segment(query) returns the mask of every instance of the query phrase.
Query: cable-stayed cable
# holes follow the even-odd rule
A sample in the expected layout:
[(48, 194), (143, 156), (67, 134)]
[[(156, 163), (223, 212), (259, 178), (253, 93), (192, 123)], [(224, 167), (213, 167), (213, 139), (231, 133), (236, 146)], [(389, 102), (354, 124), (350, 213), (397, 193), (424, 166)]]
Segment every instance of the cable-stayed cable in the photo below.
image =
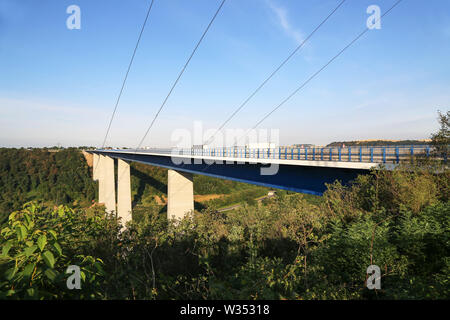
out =
[[(126, 72), (117, 98), (107, 129), (102, 145), (102, 149), (105, 147), (106, 141), (110, 131), (111, 126), (117, 110), (123, 91), (130, 71), (141, 39), (149, 17), (152, 8), (155, 0), (151, 0), (150, 4), (148, 9), (143, 23), (135, 46)], [(95, 172), (98, 166), (100, 161), (98, 161), (96, 165), (93, 169), (93, 172)]]
[[(334, 56), (324, 65), (317, 71), (313, 74), (296, 89), (290, 94), (280, 103), (276, 106), (268, 113), (254, 125), (251, 129), (247, 130), (245, 134), (238, 139), (239, 141), (244, 137), (252, 130), (253, 130), (257, 127), (266, 119), (283, 105), (302, 89), (313, 79), (322, 71), (336, 59), (359, 39), (368, 31), (371, 30), (367, 27), (360, 33), (349, 43)], [(399, 4), (403, 0), (399, 0), (394, 3), (395, 4), (391, 7), (383, 14), (380, 17), (376, 22), (386, 15)]]
[(207, 33), (217, 16), (224, 4), (226, 0), (222, 0), (222, 1), (209, 23), (207, 27), (204, 31), (201, 37), (197, 43), (191, 54), (184, 65), (175, 81), (171, 87), (167, 95), (158, 110), (149, 126), (146, 131), (139, 144), (135, 149), (136, 150), (140, 148), (145, 139), (160, 113), (173, 91), (180, 79), (188, 65)]
[[(268, 114), (259, 121), (256, 124), (252, 129), (256, 128), (256, 127), (275, 111), (279, 108), (285, 103), (294, 95), (299, 91), (308, 83), (322, 71), (338, 57), (346, 50), (352, 45), (360, 38), (370, 29), (367, 28), (362, 32), (333, 57), (321, 68), (310, 77), (299, 87), (278, 105)], [(403, 0), (398, 0), (395, 4), (386, 11), (380, 18), (380, 19), (386, 15), (399, 4)], [(203, 172), (207, 170), (213, 163), (207, 165), (204, 169), (200, 170)], [(183, 188), (183, 184), (179, 189), (180, 190)], [(245, 137), (247, 133), (240, 138)], [(174, 191), (178, 193), (178, 190)], [(379, 21), (377, 20), (375, 23)]]
[(148, 19), (150, 13), (153, 6), (154, 0), (151, 0), (151, 2), (147, 11), (147, 13), (139, 34), (135, 47), (128, 66), (126, 73), (122, 82), (122, 85), (113, 110), (107, 129), (102, 145), (102, 149), (104, 148), (113, 120), (115, 115), (122, 95), (128, 76), (135, 57), (140, 41)]
[[(145, 139), (147, 135), (165, 104), (172, 93), (174, 89), (181, 77), (189, 63), (192, 58), (197, 50), (197, 49), (203, 40), (211, 26), (224, 4), (226, 0), (223, 0), (212, 18), (207, 27), (203, 33), (200, 39), (197, 43), (194, 49), (177, 77), (170, 90), (160, 107), (143, 137), (140, 142), (138, 146), (139, 147), (136, 147), (134, 151), (134, 156), (137, 152), (137, 151)], [(120, 180), (121, 177), (117, 178)], [(152, 0), (152, 4), (153, 4), (153, 0)]]
[(298, 52), (311, 37), (315, 34), (317, 30), (321, 28), (324, 23), (341, 7), (346, 0), (342, 0), (314, 30), (295, 48), (267, 78), (252, 92), (234, 112), (226, 119), (210, 138), (203, 143), (207, 145), (214, 141), (214, 138), (233, 117), (254, 97), (265, 85), (293, 56)]
[[(334, 56), (323, 66), (311, 76), (304, 82), (286, 98), (255, 124), (252, 129), (247, 130), (245, 134), (241, 136), (238, 140), (239, 141), (247, 135), (249, 131), (254, 129), (268, 117), (285, 103), (293, 96), (305, 86), (315, 77), (322, 71), (338, 57), (346, 50), (365, 34), (370, 28), (366, 28), (355, 38)], [(386, 15), (391, 12), (391, 10), (395, 8), (402, 0), (398, 0), (394, 5), (387, 10), (383, 15), (381, 15), (380, 19)], [(204, 172), (214, 163), (209, 164), (203, 169), (200, 171)], [(378, 19), (375, 23), (379, 21)]]

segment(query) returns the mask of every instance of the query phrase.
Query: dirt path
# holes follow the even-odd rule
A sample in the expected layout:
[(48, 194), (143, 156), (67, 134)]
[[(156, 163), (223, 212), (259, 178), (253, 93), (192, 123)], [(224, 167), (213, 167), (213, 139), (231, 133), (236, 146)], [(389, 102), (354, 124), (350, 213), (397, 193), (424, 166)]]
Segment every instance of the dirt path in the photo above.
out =
[(198, 202), (205, 202), (214, 199), (221, 198), (225, 196), (224, 194), (208, 194), (206, 195), (194, 195), (194, 200)]
[[(194, 201), (202, 203), (213, 199), (221, 198), (225, 196), (224, 194), (209, 194), (205, 195), (194, 195)], [(167, 200), (166, 196), (162, 195), (161, 197), (159, 196), (154, 196), (155, 200), (156, 201), (158, 205), (165, 205), (167, 204)]]
[[(232, 210), (240, 207), (243, 204), (237, 204), (223, 208), (217, 210), (217, 212), (224, 212)], [(275, 196), (276, 195), (267, 195), (255, 199), (255, 201), (257, 201), (259, 202), (267, 198), (271, 198)]]
[(155, 197), (154, 195), (154, 198), (158, 205), (163, 205), (167, 204), (167, 199), (163, 194), (162, 197), (160, 197), (156, 195)]

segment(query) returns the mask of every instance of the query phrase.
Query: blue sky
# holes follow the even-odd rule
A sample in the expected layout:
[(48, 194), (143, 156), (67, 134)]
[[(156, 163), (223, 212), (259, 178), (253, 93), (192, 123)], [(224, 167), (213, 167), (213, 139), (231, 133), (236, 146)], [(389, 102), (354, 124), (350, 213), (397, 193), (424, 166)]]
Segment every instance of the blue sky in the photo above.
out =
[[(1, 0), (0, 5), (0, 146), (101, 145), (133, 49), (149, 4), (149, 0), (69, 0)], [(324, 144), (338, 140), (375, 139), (424, 139), (437, 129), (437, 110), (448, 111), (450, 103), (450, 2), (446, 0), (404, 0), (391, 13), (381, 20), (381, 30), (371, 30), (274, 114), (261, 124), (261, 128), (280, 129), (280, 144), (305, 143)], [(169, 146), (172, 132), (177, 129), (193, 130), (193, 121), (202, 121), (204, 129), (217, 128), (283, 59), (327, 16), (341, 0), (227, 0), (224, 6), (162, 112), (144, 145)], [(108, 139), (108, 145), (136, 147), (174, 80), (218, 6), (220, 0), (155, 0)], [(367, 6), (374, 4), (380, 6), (382, 13), (393, 5), (394, 0), (348, 0), (226, 128), (249, 128), (338, 52), (366, 26)], [(73, 3), (81, 8), (81, 30), (66, 29), (66, 8)]]

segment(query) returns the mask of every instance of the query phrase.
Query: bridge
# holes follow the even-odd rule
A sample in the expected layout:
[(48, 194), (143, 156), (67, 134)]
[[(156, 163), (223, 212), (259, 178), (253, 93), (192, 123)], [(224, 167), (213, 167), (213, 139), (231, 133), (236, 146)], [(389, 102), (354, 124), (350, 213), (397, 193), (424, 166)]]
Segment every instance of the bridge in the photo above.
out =
[[(303, 193), (321, 195), (326, 189), (326, 183), (332, 183), (337, 180), (346, 185), (360, 174), (367, 174), (372, 169), (381, 165), (390, 170), (402, 162), (409, 161), (415, 156), (431, 157), (433, 147), (426, 145), (421, 146), (317, 147), (287, 147), (256, 149), (244, 147), (165, 149), (102, 149), (87, 151), (93, 154), (93, 179), (99, 181), (99, 202), (104, 203), (107, 212), (117, 212), (123, 223), (131, 220), (131, 198), (130, 161), (168, 168), (168, 200), (167, 211), (168, 217), (180, 218), (194, 209), (193, 184), (193, 174), (203, 175)], [(117, 158), (117, 203), (116, 205), (115, 162)]]
[[(138, 162), (168, 168), (168, 216), (182, 217), (186, 212), (193, 210), (193, 174), (199, 174), (299, 192), (321, 195), (326, 189), (326, 184), (338, 180), (345, 184), (349, 182), (360, 174), (364, 174), (381, 164), (391, 169), (401, 162), (406, 161), (419, 154), (430, 157), (431, 146), (357, 147), (318, 147), (308, 148), (286, 147), (263, 149), (251, 149), (243, 147), (208, 148), (170, 149), (140, 149), (142, 145), (179, 82), (189, 64), (225, 2), (222, 0), (181, 69), (177, 75), (139, 142), (136, 149), (104, 149), (133, 61), (153, 3), (149, 7), (115, 103), (102, 145), (102, 149), (91, 151), (94, 159), (94, 179), (99, 181), (99, 202), (105, 203), (106, 211), (117, 212), (124, 223), (131, 218), (130, 171), (129, 162)], [(215, 137), (248, 103), (291, 59), (329, 18), (342, 6), (345, 1), (340, 1), (301, 42), (280, 61), (276, 62), (270, 70), (236, 108), (230, 109), (231, 113), (221, 124), (214, 135), (203, 143), (210, 145)], [(330, 55), (330, 59), (298, 85), (254, 124), (251, 129), (255, 129), (264, 121), (296, 95), (306, 86), (371, 29), (368, 25), (334, 54)], [(402, 0), (397, 0), (380, 18), (390, 13)], [(115, 161), (117, 165), (117, 205), (115, 194)]]

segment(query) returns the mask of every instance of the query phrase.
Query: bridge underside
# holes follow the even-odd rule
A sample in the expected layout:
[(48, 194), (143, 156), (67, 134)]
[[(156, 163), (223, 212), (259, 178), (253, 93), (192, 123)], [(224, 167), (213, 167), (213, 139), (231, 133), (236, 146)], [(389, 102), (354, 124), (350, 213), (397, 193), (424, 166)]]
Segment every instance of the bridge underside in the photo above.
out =
[(128, 161), (132, 161), (166, 168), (179, 171), (231, 180), (274, 188), (289, 190), (302, 193), (322, 195), (326, 188), (325, 183), (332, 183), (337, 180), (344, 184), (348, 183), (359, 175), (368, 173), (369, 169), (355, 169), (334, 167), (300, 166), (283, 164), (279, 164), (278, 172), (274, 175), (261, 175), (261, 168), (266, 168), (270, 165), (258, 163), (242, 163), (235, 161), (224, 164), (207, 164), (204, 160), (196, 159), (195, 165), (190, 157), (186, 157), (178, 158), (184, 160), (182, 164), (175, 164), (170, 156), (165, 155), (122, 153), (103, 151), (95, 151), (95, 153)]

